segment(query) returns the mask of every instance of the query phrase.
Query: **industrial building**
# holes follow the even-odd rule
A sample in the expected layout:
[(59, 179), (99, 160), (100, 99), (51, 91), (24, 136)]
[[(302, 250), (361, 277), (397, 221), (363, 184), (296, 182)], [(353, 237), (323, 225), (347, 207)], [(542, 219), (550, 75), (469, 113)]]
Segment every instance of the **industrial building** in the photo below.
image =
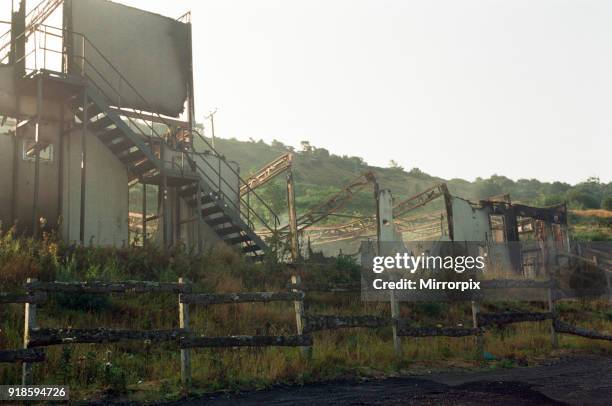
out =
[[(190, 14), (172, 18), (104, 0), (46, 0), (34, 5), (28, 0), (14, 0), (11, 21), (4, 24), (5, 31), (0, 38), (0, 163), (3, 175), (0, 180), (0, 218), (4, 231), (13, 226), (19, 234), (38, 236), (47, 229), (56, 229), (67, 243), (119, 246), (138, 239), (141, 244), (155, 243), (167, 247), (180, 243), (199, 250), (220, 240), (236, 246), (248, 255), (261, 256), (266, 248), (264, 241), (253, 232), (254, 226), (274, 231), (279, 219), (272, 213), (266, 213), (266, 203), (260, 201), (258, 212), (250, 204), (259, 198), (241, 179), (237, 165), (218, 154), (195, 128)], [(128, 219), (130, 208), (129, 189), (141, 190), (139, 238), (129, 235)], [(247, 188), (246, 193), (240, 194), (240, 187)]]

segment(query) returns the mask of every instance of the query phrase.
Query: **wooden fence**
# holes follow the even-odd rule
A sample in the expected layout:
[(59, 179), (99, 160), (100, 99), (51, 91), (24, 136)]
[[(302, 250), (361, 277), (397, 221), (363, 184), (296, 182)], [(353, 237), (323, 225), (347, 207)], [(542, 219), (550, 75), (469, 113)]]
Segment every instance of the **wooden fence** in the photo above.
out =
[[(290, 301), (295, 303), (295, 309), (303, 308), (304, 293), (299, 291), (283, 292), (254, 292), (211, 294), (207, 293), (192, 293), (193, 286), (182, 278), (176, 283), (163, 283), (143, 281), (108, 282), (40, 282), (29, 278), (25, 286), (27, 294), (0, 293), (0, 303), (25, 303), (25, 317), (23, 343), (23, 349), (11, 350), (0, 350), (0, 362), (23, 362), (22, 383), (26, 385), (32, 384), (32, 363), (45, 361), (44, 347), (54, 345), (67, 345), (85, 343), (110, 343), (129, 340), (146, 341), (153, 343), (175, 342), (181, 353), (181, 379), (186, 386), (191, 383), (191, 369), (190, 350), (194, 348), (237, 347), (245, 346), (254, 347), (281, 346), (312, 347), (312, 336), (302, 334), (302, 313), (296, 313), (296, 317), (298, 334), (293, 336), (231, 336), (209, 337), (196, 334), (189, 329), (189, 305), (213, 305), (243, 303), (265, 303), (279, 301)], [(121, 293), (169, 293), (178, 294), (179, 314), (179, 328), (167, 330), (132, 330), (105, 328), (78, 329), (68, 328), (37, 328), (36, 305), (47, 301), (47, 293), (96, 293), (100, 294)]]
[[(515, 323), (551, 320), (550, 332), (552, 348), (558, 348), (558, 340), (557, 333), (571, 334), (593, 339), (612, 340), (611, 336), (595, 331), (587, 330), (567, 324), (559, 320), (555, 305), (556, 298), (555, 291), (555, 282), (548, 280), (543, 281), (507, 279), (503, 280), (485, 280), (481, 282), (481, 287), (487, 289), (545, 289), (549, 292), (547, 296), (548, 312), (520, 312), (482, 313), (480, 309), (480, 301), (472, 301), (472, 327), (409, 327), (409, 321), (399, 317), (399, 303), (394, 311), (392, 303), (390, 317), (383, 317), (372, 315), (356, 315), (346, 316), (309, 314), (304, 316), (304, 332), (309, 333), (318, 331), (348, 328), (379, 328), (389, 326), (394, 326), (394, 348), (397, 356), (401, 356), (401, 337), (433, 337), (437, 336), (454, 337), (474, 336), (476, 340), (477, 353), (483, 358), (485, 351), (484, 334), (491, 326), (500, 327)], [(346, 284), (331, 286), (316, 284), (308, 285), (296, 284), (295, 280), (288, 287), (308, 292), (355, 293), (362, 291), (360, 284)]]
[[(548, 312), (524, 312), (480, 313), (480, 302), (472, 302), (473, 327), (413, 327), (408, 320), (399, 317), (399, 306), (387, 317), (372, 315), (357, 315), (347, 316), (307, 314), (304, 307), (305, 291), (348, 292), (359, 291), (357, 286), (306, 286), (301, 283), (299, 276), (293, 276), (287, 291), (273, 292), (205, 293), (193, 292), (193, 285), (181, 277), (176, 284), (141, 281), (107, 282), (40, 282), (29, 278), (26, 284), (26, 294), (0, 293), (0, 303), (23, 303), (25, 307), (23, 349), (0, 350), (0, 363), (23, 363), (22, 381), (23, 385), (32, 384), (32, 364), (45, 361), (44, 347), (54, 345), (65, 345), (81, 343), (110, 343), (128, 340), (147, 341), (152, 343), (175, 342), (181, 353), (181, 380), (187, 387), (191, 382), (191, 350), (198, 348), (233, 347), (257, 347), (280, 346), (301, 347), (305, 355), (311, 356), (313, 341), (311, 334), (318, 331), (351, 328), (371, 328), (394, 327), (394, 350), (401, 356), (401, 337), (432, 337), (436, 336), (457, 337), (475, 336), (478, 353), (484, 354), (484, 333), (489, 326), (504, 326), (512, 323), (551, 320), (551, 340), (554, 347), (558, 346), (557, 333), (570, 334), (588, 338), (612, 341), (612, 336), (570, 325), (560, 320), (555, 309), (555, 287), (550, 281), (539, 282), (519, 280), (485, 281), (482, 286), (495, 289), (518, 288), (548, 289)], [(132, 330), (103, 328), (83, 329), (61, 328), (37, 328), (36, 306), (46, 301), (49, 293), (116, 293), (169, 293), (178, 295), (179, 328), (167, 330)], [(214, 337), (199, 335), (191, 330), (189, 320), (189, 305), (207, 306), (242, 303), (266, 303), (271, 302), (292, 302), (296, 320), (296, 335), (278, 336), (247, 335)]]

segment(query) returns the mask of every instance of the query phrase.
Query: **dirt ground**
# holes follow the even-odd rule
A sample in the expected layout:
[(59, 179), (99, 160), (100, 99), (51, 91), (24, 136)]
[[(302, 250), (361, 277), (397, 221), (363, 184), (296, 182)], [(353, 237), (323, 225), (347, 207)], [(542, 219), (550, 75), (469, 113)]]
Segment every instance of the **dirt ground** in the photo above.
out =
[(269, 390), (248, 392), (231, 395), (217, 395), (175, 402), (166, 405), (182, 406), (207, 405), (392, 405), (488, 405), (492, 404), (533, 405), (612, 405), (612, 356), (582, 356), (553, 361), (539, 366), (485, 371), (434, 373), (428, 375), (355, 381), (337, 381), (295, 386), (277, 387)]

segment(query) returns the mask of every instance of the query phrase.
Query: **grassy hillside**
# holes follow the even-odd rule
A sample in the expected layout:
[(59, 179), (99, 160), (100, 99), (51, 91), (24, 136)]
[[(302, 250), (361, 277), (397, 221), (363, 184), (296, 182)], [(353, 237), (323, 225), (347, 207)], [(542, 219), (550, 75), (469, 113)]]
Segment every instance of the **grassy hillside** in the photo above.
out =
[[(298, 210), (302, 211), (327, 198), (352, 179), (367, 170), (373, 170), (381, 187), (391, 189), (395, 198), (402, 199), (415, 194), (439, 182), (446, 182), (452, 194), (475, 200), (509, 192), (514, 201), (532, 205), (547, 206), (567, 201), (571, 208), (580, 209), (603, 209), (612, 210), (612, 183), (602, 183), (595, 177), (573, 186), (562, 182), (547, 183), (532, 179), (521, 179), (514, 181), (503, 176), (494, 175), (487, 179), (478, 178), (473, 182), (460, 179), (444, 179), (428, 175), (417, 168), (406, 170), (398, 166), (385, 168), (370, 166), (362, 158), (336, 155), (322, 148), (316, 148), (305, 141), (299, 151), (274, 140), (270, 146), (262, 141), (245, 142), (234, 139), (215, 139), (215, 148), (229, 159), (239, 163), (244, 178), (283, 153), (294, 152), (294, 176), (296, 183), (296, 195)], [(374, 203), (370, 192), (364, 192), (353, 201), (346, 210), (363, 214), (371, 214), (374, 209)], [(262, 194), (272, 200), (280, 200), (284, 195), (284, 187), (281, 180), (260, 189)], [(278, 202), (275, 206), (283, 212), (284, 202)]]

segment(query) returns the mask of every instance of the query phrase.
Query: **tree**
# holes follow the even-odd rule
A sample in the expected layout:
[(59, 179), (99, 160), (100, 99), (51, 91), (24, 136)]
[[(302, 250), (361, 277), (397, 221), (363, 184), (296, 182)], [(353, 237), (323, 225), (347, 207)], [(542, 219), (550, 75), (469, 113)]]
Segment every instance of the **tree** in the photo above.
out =
[(282, 142), (275, 139), (273, 139), (271, 143), (271, 147), (277, 149), (282, 150), (286, 150), (287, 148), (287, 146), (283, 143)]
[(392, 159), (389, 162), (389, 167), (392, 169), (402, 172), (404, 169), (398, 162)]
[(417, 167), (413, 167), (408, 173), (409, 176), (419, 179), (429, 179), (430, 177), (431, 176), (427, 174), (418, 168)]
[(314, 152), (315, 156), (321, 158), (329, 158), (330, 154), (328, 150), (324, 148), (317, 148)]
[(476, 183), (477, 197), (480, 199), (486, 199), (490, 197), (502, 194), (504, 191), (500, 185), (491, 179), (485, 179), (487, 180), (482, 180)]
[(612, 211), (612, 195), (607, 195), (603, 200), (601, 205), (603, 209)]
[(597, 197), (592, 194), (580, 189), (574, 188), (567, 193), (567, 199), (570, 205), (571, 206), (578, 209), (596, 209), (600, 208), (600, 201)]
[(312, 152), (314, 148), (310, 143), (309, 141), (305, 140), (306, 141), (301, 141), (300, 143), (302, 147), (302, 152), (309, 153), (311, 153)]
[(560, 204), (564, 202), (564, 198), (563, 195), (557, 194), (543, 194), (538, 198), (537, 203), (540, 206), (552, 206)]

